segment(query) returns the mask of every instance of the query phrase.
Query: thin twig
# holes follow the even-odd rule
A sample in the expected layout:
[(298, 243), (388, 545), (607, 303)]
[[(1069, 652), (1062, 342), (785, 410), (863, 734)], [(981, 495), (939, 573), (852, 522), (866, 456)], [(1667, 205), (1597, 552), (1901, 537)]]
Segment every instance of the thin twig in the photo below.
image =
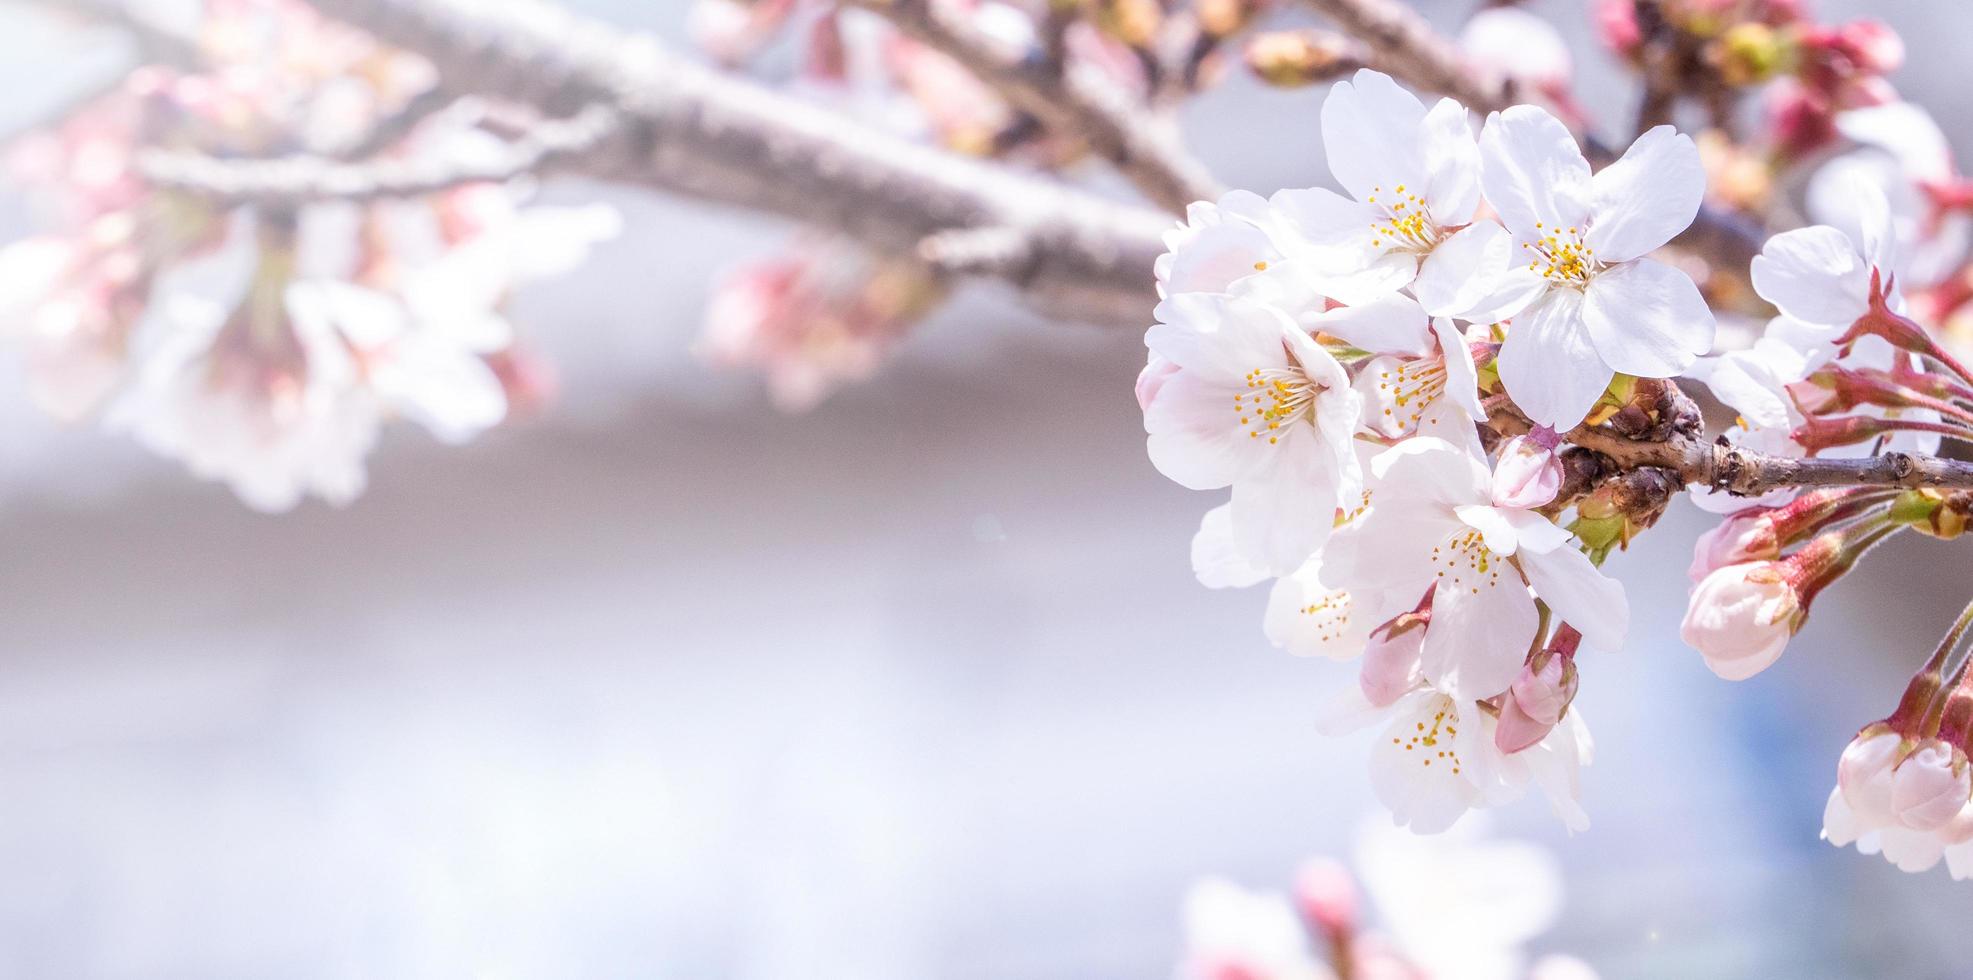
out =
[(1222, 190), (1201, 164), (1180, 147), (1171, 126), (1143, 111), (1120, 88), (1101, 84), (1098, 79), (1051, 64), (1045, 57), (1010, 57), (970, 25), (926, 0), (851, 0), (858, 5), (884, 16), (905, 34), (953, 58), (1021, 110), (1036, 116), (1056, 135), (1083, 141), (1095, 152), (1113, 163), (1148, 199), (1174, 213), (1182, 213), (1191, 202), (1218, 197)]

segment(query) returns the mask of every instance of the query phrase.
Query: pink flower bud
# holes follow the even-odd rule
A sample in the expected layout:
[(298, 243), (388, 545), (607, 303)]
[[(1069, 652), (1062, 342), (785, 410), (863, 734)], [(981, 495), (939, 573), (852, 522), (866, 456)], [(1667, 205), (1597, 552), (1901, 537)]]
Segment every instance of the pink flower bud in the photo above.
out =
[(1560, 656), (1550, 656), (1538, 671), (1527, 665), (1510, 690), (1521, 710), (1534, 720), (1550, 725), (1558, 723), (1575, 695), (1578, 687), (1578, 674), (1571, 659)]
[(1514, 436), (1501, 445), (1493, 479), (1492, 499), (1495, 506), (1527, 509), (1541, 506), (1554, 500), (1563, 480), (1563, 467), (1552, 447), (1546, 447), (1528, 436)]
[(1304, 865), (1297, 874), (1294, 885), (1294, 898), (1303, 916), (1328, 936), (1348, 936), (1356, 931), (1359, 919), (1359, 901), (1356, 883), (1349, 871), (1341, 863), (1328, 859), (1319, 859)]
[(1934, 831), (1943, 827), (1964, 809), (1973, 793), (1973, 774), (1969, 774), (1966, 756), (1954, 747), (1938, 739), (1929, 739), (1904, 758), (1891, 773), (1891, 812), (1898, 823), (1909, 829), (1924, 832)]
[(1799, 595), (1778, 562), (1765, 561), (1737, 564), (1715, 570), (1699, 583), (1692, 595), (1681, 628), (1681, 638), (1703, 655), (1708, 668), (1725, 680), (1744, 680), (1760, 672), (1777, 660), (1805, 614)]
[(1147, 410), (1166, 381), (1179, 370), (1178, 365), (1153, 351), (1148, 356), (1147, 364), (1138, 377), (1135, 388), (1136, 397), (1141, 410)]
[(1773, 510), (1765, 508), (1752, 508), (1728, 516), (1717, 526), (1701, 535), (1695, 543), (1693, 560), (1688, 572), (1689, 579), (1696, 584), (1716, 570), (1730, 565), (1777, 559), (1780, 554), (1773, 518)]
[(1361, 689), (1369, 703), (1376, 707), (1387, 707), (1417, 686), (1422, 680), (1421, 654), (1425, 628), (1416, 625), (1394, 635), (1388, 629), (1381, 629), (1373, 634), (1365, 649), (1360, 676)]
[(1904, 63), (1905, 48), (1898, 34), (1882, 22), (1873, 20), (1856, 20), (1843, 25), (1836, 32), (1837, 46), (1862, 71), (1883, 76), (1894, 72)]
[(1898, 733), (1882, 725), (1874, 725), (1858, 735), (1844, 750), (1839, 760), (1837, 786), (1844, 801), (1864, 826), (1878, 826), (1891, 822), (1893, 770), (1905, 753), (1906, 745)]
[(1518, 699), (1511, 690), (1503, 697), (1494, 734), (1495, 747), (1504, 754), (1511, 755), (1536, 745), (1554, 729), (1554, 723), (1537, 720), (1522, 707)]
[(1637, 18), (1635, 4), (1629, 0), (1602, 0), (1596, 7), (1594, 19), (1598, 35), (1604, 45), (1617, 54), (1627, 56), (1633, 55), (1641, 44), (1643, 32)]

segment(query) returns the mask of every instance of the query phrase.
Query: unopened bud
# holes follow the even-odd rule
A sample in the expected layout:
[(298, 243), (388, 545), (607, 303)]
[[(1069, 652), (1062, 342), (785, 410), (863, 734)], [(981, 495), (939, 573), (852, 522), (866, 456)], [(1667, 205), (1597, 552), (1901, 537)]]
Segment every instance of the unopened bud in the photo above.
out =
[(1132, 48), (1144, 49), (1151, 45), (1163, 23), (1163, 9), (1157, 0), (1096, 0), (1093, 21), (1101, 31)]
[(1751, 508), (1728, 516), (1717, 526), (1703, 534), (1695, 541), (1693, 559), (1688, 571), (1688, 578), (1696, 584), (1718, 569), (1731, 565), (1757, 561), (1770, 561), (1780, 557), (1780, 543), (1777, 539), (1774, 520), (1775, 508)]
[(1416, 687), (1422, 679), (1421, 652), (1425, 632), (1424, 623), (1411, 614), (1407, 614), (1374, 632), (1365, 648), (1360, 675), (1360, 687), (1367, 701), (1375, 707), (1387, 707)]
[(1681, 629), (1681, 639), (1702, 654), (1709, 669), (1725, 680), (1744, 680), (1767, 668), (1778, 659), (1806, 614), (1801, 597), (1780, 561), (1742, 563), (1717, 569), (1700, 582), (1692, 594)]
[(1966, 502), (1960, 494), (1949, 495), (1932, 487), (1905, 491), (1894, 501), (1888, 513), (1889, 517), (1922, 533), (1946, 540), (1955, 539), (1965, 531), (1967, 523)]
[(1223, 38), (1238, 32), (1248, 26), (1265, 5), (1261, 0), (1197, 0), (1192, 6), (1201, 31), (1206, 37)]
[(1335, 79), (1363, 67), (1364, 60), (1349, 40), (1333, 33), (1315, 30), (1270, 31), (1255, 37), (1246, 46), (1245, 57), (1249, 68), (1268, 84), (1285, 88), (1299, 87)]
[(1552, 443), (1546, 446), (1531, 436), (1514, 436), (1501, 445), (1493, 478), (1492, 499), (1494, 506), (1524, 509), (1540, 507), (1555, 499), (1562, 483), (1564, 472)]
[(1903, 65), (1905, 54), (1905, 48), (1899, 35), (1886, 24), (1873, 20), (1857, 20), (1845, 24), (1838, 29), (1836, 39), (1841, 50), (1860, 70), (1877, 75), (1891, 74)]
[(1973, 795), (1973, 774), (1969, 774), (1967, 756), (1957, 748), (1936, 738), (1922, 743), (1896, 766), (1891, 775), (1891, 812), (1900, 825), (1912, 830), (1927, 832), (1939, 829), (1959, 814)]
[(1346, 937), (1356, 932), (1359, 921), (1359, 902), (1357, 886), (1352, 875), (1342, 864), (1333, 860), (1319, 859), (1304, 865), (1297, 874), (1294, 885), (1294, 898), (1303, 916), (1327, 937)]
[(1790, 54), (1790, 46), (1785, 35), (1761, 23), (1743, 22), (1733, 26), (1722, 35), (1713, 51), (1714, 60), (1725, 83), (1736, 86), (1752, 85), (1770, 79), (1785, 66)]
[(1910, 747), (1900, 734), (1881, 723), (1864, 728), (1846, 747), (1838, 761), (1837, 790), (1854, 813), (1867, 824), (1881, 824), (1891, 820), (1893, 771)]

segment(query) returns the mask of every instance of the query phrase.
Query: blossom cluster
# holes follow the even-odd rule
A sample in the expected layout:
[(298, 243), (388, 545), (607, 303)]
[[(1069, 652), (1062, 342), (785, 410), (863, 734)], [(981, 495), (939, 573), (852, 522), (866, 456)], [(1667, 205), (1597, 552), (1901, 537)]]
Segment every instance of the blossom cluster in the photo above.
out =
[[(1373, 786), (1399, 822), (1421, 831), (1443, 830), (1469, 808), (1499, 803), (1538, 782), (1573, 828), (1587, 824), (1576, 798), (1576, 771), (1592, 754), (1579, 711), (1572, 711), (1578, 649), (1621, 646), (1629, 617), (1623, 589), (1599, 570), (1572, 525), (1558, 434), (1622, 411), (1637, 380), (1676, 376), (1712, 348), (1713, 317), (1692, 280), (1649, 255), (1692, 222), (1705, 188), (1695, 145), (1666, 126), (1644, 133), (1621, 158), (1594, 172), (1565, 125), (1544, 109), (1522, 105), (1489, 115), (1476, 135), (1469, 110), (1449, 98), (1428, 107), (1385, 75), (1366, 69), (1332, 88), (1321, 110), (1326, 157), (1343, 193), (1321, 188), (1285, 190), (1268, 199), (1242, 192), (1193, 207), (1156, 269), (1161, 296), (1138, 389), (1152, 462), (1168, 477), (1194, 490), (1230, 490), (1230, 501), (1206, 515), (1194, 546), (1194, 568), (1208, 586), (1239, 586), (1275, 578), (1265, 625), (1270, 640), (1297, 653), (1362, 660), (1361, 681), (1334, 725), (1386, 721), (1373, 753)], [(1503, 441), (1486, 423), (1495, 406), (1524, 430)]]
[[(1486, 839), (1471, 820), (1449, 835), (1422, 841), (1373, 822), (1360, 833), (1353, 857), (1356, 871), (1333, 859), (1312, 860), (1299, 871), (1289, 894), (1250, 890), (1218, 876), (1200, 881), (1187, 895), (1184, 911), (1185, 949), (1176, 975), (1183, 980), (1330, 980), (1341, 977), (1458, 977), (1464, 980), (1595, 980), (1595, 970), (1576, 957), (1552, 953), (1531, 959), (1524, 947), (1554, 924), (1563, 908), (1561, 875), (1553, 855), (1529, 843)], [(1373, 906), (1379, 928), (1369, 925)]]
[[(30, 391), (41, 406), (62, 420), (95, 419), (229, 487), (256, 509), (286, 510), (308, 496), (345, 504), (365, 486), (364, 461), (386, 419), (411, 418), (445, 441), (460, 442), (503, 420), (513, 400), (531, 397), (534, 372), (500, 308), (513, 284), (574, 265), (592, 243), (614, 234), (615, 216), (605, 208), (520, 208), (514, 188), (472, 183), (411, 200), (233, 208), (145, 179), (141, 154), (161, 147), (233, 157), (300, 151), (333, 156), (361, 143), (366, 133), (434, 84), (424, 62), (320, 19), (292, 0), (219, 0), (197, 21), (204, 69), (144, 68), (55, 128), (15, 144), (7, 164), (14, 181), (30, 191), (50, 230), (0, 250), (0, 325), (26, 349)], [(486, 153), (495, 137), (463, 127), (423, 127), (393, 152), (459, 159)]]

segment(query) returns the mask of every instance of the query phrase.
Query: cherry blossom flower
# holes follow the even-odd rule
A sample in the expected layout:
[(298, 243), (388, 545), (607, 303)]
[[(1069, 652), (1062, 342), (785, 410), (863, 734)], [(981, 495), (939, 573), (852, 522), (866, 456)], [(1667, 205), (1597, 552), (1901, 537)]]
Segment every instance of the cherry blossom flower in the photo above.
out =
[(1527, 509), (1541, 507), (1553, 500), (1559, 491), (1563, 476), (1562, 462), (1556, 454), (1554, 436), (1550, 432), (1546, 440), (1527, 435), (1511, 437), (1499, 447), (1493, 478), (1493, 504), (1501, 507)]
[(1962, 210), (1940, 209), (1935, 193), (1960, 181), (1948, 139), (1928, 112), (1915, 104), (1900, 101), (1841, 112), (1835, 118), (1836, 129), (1859, 148), (1824, 163), (1810, 180), (1807, 196), (1809, 214), (1818, 222), (1856, 233), (1877, 219), (1872, 197), (1860, 197), (1854, 190), (1860, 182), (1878, 189), (1889, 210), (1892, 231), (1902, 256), (1907, 287), (1924, 287), (1945, 278), (1966, 256), (1969, 244), (1973, 244), (1973, 219)]
[(1433, 607), (1422, 654), (1424, 675), (1435, 688), (1460, 697), (1485, 699), (1505, 690), (1515, 679), (1537, 631), (1537, 611), (1530, 587), (1553, 607), (1559, 618), (1582, 630), (1592, 646), (1611, 650), (1621, 645), (1629, 617), (1622, 587), (1599, 572), (1581, 552), (1568, 544), (1570, 534), (1533, 511), (1496, 507), (1492, 501), (1492, 475), (1479, 457), (1442, 440), (1423, 437), (1405, 441), (1375, 458), (1370, 479), (1374, 502), (1368, 514), (1343, 532), (1356, 547), (1339, 551), (1338, 580), (1354, 589), (1374, 590), (1409, 603), (1431, 591)]
[(1490, 116), (1481, 134), (1482, 180), (1488, 197), (1529, 263), (1504, 276), (1483, 320), (1513, 316), (1513, 323), (1499, 357), (1500, 378), (1519, 407), (1534, 421), (1565, 432), (1584, 418), (1617, 372), (1642, 377), (1670, 377), (1681, 373), (1712, 346), (1715, 318), (1686, 274), (1646, 257), (1690, 224), (1704, 195), (1704, 171), (1692, 140), (1663, 125), (1641, 135), (1619, 160), (1594, 175), (1566, 127), (1548, 112), (1534, 106), (1516, 106)]
[(1250, 192), (1237, 190), (1225, 194), (1217, 203), (1198, 201), (1188, 207), (1185, 220), (1162, 237), (1167, 250), (1154, 263), (1154, 273), (1160, 297), (1189, 292), (1227, 292), (1242, 280), (1265, 271), (1283, 257), (1267, 230), (1274, 220), (1266, 200)]
[(1340, 363), (1282, 312), (1236, 296), (1217, 294), (1178, 294), (1160, 303), (1145, 341), (1152, 351), (1178, 367), (1157, 389), (1144, 412), (1149, 456), (1164, 475), (1191, 489), (1232, 488), (1231, 525), (1241, 551), (1279, 575), (1294, 571), (1327, 540), (1339, 502), (1358, 485), (1361, 476), (1352, 441), (1361, 406)]
[(1486, 418), (1477, 391), (1477, 371), (1471, 347), (1450, 319), (1428, 317), (1415, 301), (1398, 293), (1357, 306), (1340, 308), (1303, 320), (1304, 324), (1377, 354), (1360, 368), (1355, 385), (1364, 400), (1364, 428), (1389, 440), (1423, 435), (1477, 448), (1475, 423)]
[(1549, 850), (1529, 842), (1489, 838), (1484, 814), (1463, 821), (1443, 835), (1423, 839), (1367, 820), (1352, 857), (1391, 944), (1424, 976), (1484, 980), (1520, 980), (1530, 975), (1526, 945), (1556, 924), (1565, 908), (1561, 865)]
[(1501, 227), (1490, 222), (1472, 222), (1480, 197), (1478, 154), (1465, 107), (1444, 98), (1430, 109), (1382, 73), (1366, 69), (1332, 87), (1321, 112), (1324, 144), (1330, 170), (1349, 196), (1321, 188), (1280, 191), (1269, 200), (1279, 223), (1275, 241), (1290, 258), (1269, 276), (1296, 278), (1344, 304), (1355, 305), (1409, 286), (1426, 310), (1436, 315), (1460, 315), (1484, 294), (1488, 272), (1502, 272), (1513, 257)]

